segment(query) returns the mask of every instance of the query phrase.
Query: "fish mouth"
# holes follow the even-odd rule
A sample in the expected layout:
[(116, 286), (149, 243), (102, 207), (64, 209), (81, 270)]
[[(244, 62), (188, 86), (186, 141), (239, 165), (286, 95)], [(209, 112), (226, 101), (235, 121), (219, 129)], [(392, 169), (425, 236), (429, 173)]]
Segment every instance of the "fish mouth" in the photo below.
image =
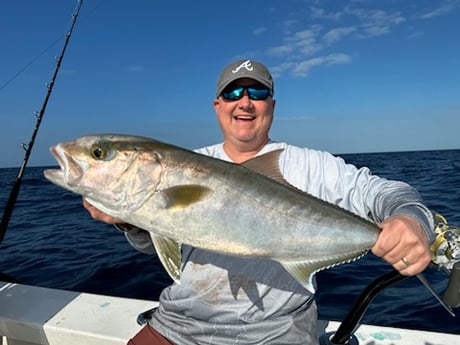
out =
[(50, 147), (50, 151), (55, 158), (59, 166), (59, 169), (47, 169), (44, 171), (44, 175), (47, 179), (56, 184), (63, 187), (69, 187), (77, 185), (81, 179), (83, 174), (83, 170), (79, 163), (65, 150), (65, 148), (60, 144)]

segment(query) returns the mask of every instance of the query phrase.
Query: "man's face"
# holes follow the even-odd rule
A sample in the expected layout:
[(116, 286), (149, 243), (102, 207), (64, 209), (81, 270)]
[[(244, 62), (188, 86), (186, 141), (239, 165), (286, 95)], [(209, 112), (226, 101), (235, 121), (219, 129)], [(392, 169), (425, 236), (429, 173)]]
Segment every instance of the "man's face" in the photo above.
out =
[[(264, 100), (255, 100), (250, 98), (247, 89), (244, 89), (242, 97), (236, 100), (228, 100), (221, 96), (213, 102), (219, 124), (224, 136), (224, 140), (227, 144), (244, 145), (251, 147), (265, 144), (268, 138), (268, 134), (273, 118), (275, 101), (270, 95)], [(224, 91), (231, 91), (239, 86), (248, 87), (253, 87), (257, 89), (264, 88), (263, 86), (254, 80), (245, 78), (234, 81)]]

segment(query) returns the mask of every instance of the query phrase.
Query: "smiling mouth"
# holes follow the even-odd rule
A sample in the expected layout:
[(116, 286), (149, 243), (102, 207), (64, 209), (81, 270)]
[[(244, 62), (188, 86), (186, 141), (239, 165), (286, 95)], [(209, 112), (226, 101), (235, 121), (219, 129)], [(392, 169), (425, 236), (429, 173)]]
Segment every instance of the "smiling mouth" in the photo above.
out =
[(255, 116), (245, 115), (241, 115), (240, 116), (236, 116), (232, 117), (236, 120), (241, 121), (252, 121), (256, 118)]

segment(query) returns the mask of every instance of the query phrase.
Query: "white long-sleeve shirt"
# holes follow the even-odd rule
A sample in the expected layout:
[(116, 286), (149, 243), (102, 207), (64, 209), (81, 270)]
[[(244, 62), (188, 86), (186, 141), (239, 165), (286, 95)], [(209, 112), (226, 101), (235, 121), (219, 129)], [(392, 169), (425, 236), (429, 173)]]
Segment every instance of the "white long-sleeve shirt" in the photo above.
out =
[[(182, 272), (180, 284), (173, 284), (161, 293), (159, 306), (150, 322), (152, 326), (169, 339), (178, 344), (246, 344), (317, 344), (316, 325), (317, 313), (313, 295), (307, 291), (277, 262), (267, 259), (247, 259), (223, 255), (183, 245), (182, 254)], [(359, 169), (326, 152), (297, 147), (284, 143), (270, 141), (257, 155), (263, 154), (280, 148), (284, 149), (280, 156), (280, 170), (287, 181), (297, 188), (322, 199), (340, 206), (375, 222), (380, 222), (394, 214), (407, 214), (420, 221), (428, 235), (429, 239), (433, 238), (433, 220), (431, 212), (424, 206), (418, 192), (405, 183), (373, 176), (367, 167)], [(128, 239), (134, 247), (146, 253), (154, 252), (149, 235), (142, 231), (127, 232)], [(223, 149), (222, 143), (197, 150), (197, 152), (231, 162)]]

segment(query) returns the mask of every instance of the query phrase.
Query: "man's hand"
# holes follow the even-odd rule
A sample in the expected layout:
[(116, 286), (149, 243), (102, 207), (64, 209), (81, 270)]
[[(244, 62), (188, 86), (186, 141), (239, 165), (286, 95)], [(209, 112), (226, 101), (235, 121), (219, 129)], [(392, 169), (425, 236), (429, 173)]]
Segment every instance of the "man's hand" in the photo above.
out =
[(427, 236), (424, 230), (417, 220), (409, 216), (403, 215), (397, 215), (389, 218), (380, 224), (381, 232), (376, 243), (372, 248), (372, 252), (376, 255), (384, 259), (403, 275), (415, 275), (421, 272), (427, 267), (431, 260), (431, 256)]
[(88, 211), (91, 217), (97, 220), (102, 221), (109, 224), (118, 224), (123, 223), (122, 221), (116, 218), (110, 216), (104, 213), (92, 205), (83, 198), (83, 199), (82, 203), (84, 208)]

